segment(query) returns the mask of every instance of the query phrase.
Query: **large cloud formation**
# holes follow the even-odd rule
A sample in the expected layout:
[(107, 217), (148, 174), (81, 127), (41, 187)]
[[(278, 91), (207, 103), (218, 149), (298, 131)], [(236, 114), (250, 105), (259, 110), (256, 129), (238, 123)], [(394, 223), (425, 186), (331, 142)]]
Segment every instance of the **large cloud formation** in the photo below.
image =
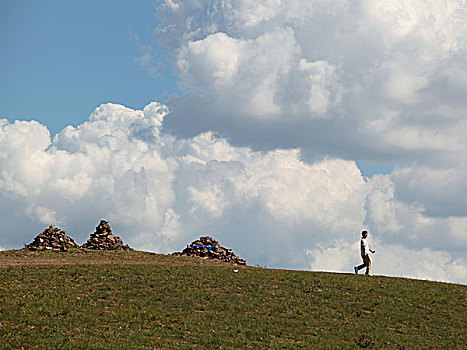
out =
[[(210, 116), (204, 118), (239, 119), (243, 123), (272, 121), (278, 124), (313, 125), (313, 121), (342, 130), (339, 125), (352, 128), (348, 131), (356, 134), (355, 142), (365, 135), (363, 144), (379, 144), (380, 152), (435, 151), (453, 151), (465, 145), (465, 122), (467, 82), (465, 68), (467, 64), (466, 46), (467, 16), (464, 0), (402, 1), (398, 0), (338, 1), (275, 0), (259, 2), (236, 0), (212, 1), (208, 4), (194, 0), (180, 1), (171, 0), (164, 3), (159, 10), (159, 15), (166, 22), (155, 30), (158, 42), (172, 48), (176, 67), (186, 86), (199, 92), (195, 97), (175, 102), (176, 107), (182, 108), (184, 103), (194, 104), (201, 110), (209, 101), (208, 108), (203, 108)], [(304, 145), (315, 146), (313, 140), (302, 139)], [(209, 121), (225, 132), (222, 122)], [(193, 115), (181, 114), (177, 118), (190, 119)]]
[(178, 136), (189, 138), (211, 129), (227, 138), (230, 144), (265, 151), (300, 148), (302, 160), (311, 165), (328, 158), (392, 165), (395, 170), (387, 176), (380, 176), (368, 181), (381, 189), (367, 196), (367, 203), (375, 204), (366, 211), (366, 224), (378, 229), (386, 242), (410, 249), (427, 248), (423, 256), (436, 256), (438, 250), (449, 249), (458, 258), (466, 253), (467, 188), (464, 180), (467, 175), (467, 74), (467, 8), (464, 0), (426, 0), (422, 1), (378, 0), (346, 1), (271, 0), (259, 2), (239, 0), (222, 0), (209, 2), (168, 0), (162, 3), (157, 14), (163, 23), (155, 29), (156, 45), (163, 45), (171, 51), (174, 67), (186, 88), (186, 94), (168, 102), (171, 112), (163, 126)]
[(338, 1), (274, 0), (257, 2), (233, 0), (203, 2), (170, 0), (163, 3), (157, 12), (164, 23), (154, 30), (157, 44), (167, 46), (171, 50), (175, 68), (187, 89), (187, 95), (170, 100), (171, 113), (164, 126), (179, 136), (191, 137), (208, 129), (219, 132), (235, 145), (248, 145), (258, 150), (301, 147), (304, 160), (311, 162), (330, 155), (338, 158), (391, 165), (398, 169), (393, 178), (397, 185), (396, 192), (401, 199), (422, 204), (430, 216), (467, 216), (466, 189), (462, 180), (467, 174), (467, 98), (467, 35), (467, 10), (464, 0), (436, 0), (416, 1), (386, 0)]
[(209, 131), (184, 140), (165, 132), (162, 127), (168, 111), (166, 106), (153, 102), (140, 111), (113, 104), (105, 104), (96, 109), (85, 123), (77, 127), (68, 126), (52, 139), (46, 127), (34, 121), (0, 121), (0, 219), (3, 225), (0, 246), (8, 249), (21, 247), (49, 224), (59, 225), (80, 243), (85, 241), (102, 217), (109, 220), (115, 232), (134, 248), (166, 253), (182, 249), (189, 242), (203, 234), (211, 234), (254, 265), (306, 269), (317, 269), (350, 272), (359, 261), (358, 243), (361, 227), (369, 227), (373, 244), (377, 252), (374, 273), (467, 282), (466, 238), (463, 232), (467, 220), (463, 218), (428, 218), (419, 206), (399, 201), (395, 195), (395, 183), (390, 176), (375, 176), (369, 179), (362, 176), (355, 162), (336, 158), (328, 158), (312, 163), (303, 162), (299, 149), (255, 151), (250, 148), (233, 146), (226, 140)]

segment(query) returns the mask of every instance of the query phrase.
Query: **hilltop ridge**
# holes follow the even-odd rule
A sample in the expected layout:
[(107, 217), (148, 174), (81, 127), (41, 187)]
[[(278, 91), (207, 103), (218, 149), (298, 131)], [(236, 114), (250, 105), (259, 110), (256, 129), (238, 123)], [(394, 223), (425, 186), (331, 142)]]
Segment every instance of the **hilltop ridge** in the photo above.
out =
[(157, 348), (164, 349), (205, 349), (361, 348), (409, 349), (418, 348), (463, 349), (467, 343), (466, 314), (467, 286), (435, 282), (388, 277), (270, 269), (244, 266), (193, 257), (164, 255), (137, 251), (92, 251), (71, 248), (67, 252), (53, 251), (29, 251), (25, 249), (0, 252), (0, 276), (2, 283), (0, 290), (0, 335), (7, 349), (25, 348), (106, 349), (122, 348), (135, 349)]

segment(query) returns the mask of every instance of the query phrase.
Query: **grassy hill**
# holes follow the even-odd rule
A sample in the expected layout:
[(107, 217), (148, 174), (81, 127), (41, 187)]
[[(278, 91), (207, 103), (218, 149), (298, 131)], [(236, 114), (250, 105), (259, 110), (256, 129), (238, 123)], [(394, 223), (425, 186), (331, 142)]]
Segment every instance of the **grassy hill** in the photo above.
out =
[(0, 349), (39, 348), (70, 349), (188, 349), (196, 348), (223, 349), (338, 349), (373, 348), (396, 349), (467, 349), (467, 286), (406, 279), (359, 275), (277, 270), (238, 266), (195, 258), (167, 256), (134, 251), (107, 251), (31, 252), (21, 250), (0, 252)]

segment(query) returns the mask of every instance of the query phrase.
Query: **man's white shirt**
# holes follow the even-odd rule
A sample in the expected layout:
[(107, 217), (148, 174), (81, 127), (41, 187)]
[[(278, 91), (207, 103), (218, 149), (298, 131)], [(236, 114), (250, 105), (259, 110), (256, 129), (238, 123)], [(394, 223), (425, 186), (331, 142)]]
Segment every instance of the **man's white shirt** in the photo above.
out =
[(366, 238), (362, 238), (361, 241), (361, 256), (363, 257), (367, 254), (369, 254), (368, 242), (367, 242)]

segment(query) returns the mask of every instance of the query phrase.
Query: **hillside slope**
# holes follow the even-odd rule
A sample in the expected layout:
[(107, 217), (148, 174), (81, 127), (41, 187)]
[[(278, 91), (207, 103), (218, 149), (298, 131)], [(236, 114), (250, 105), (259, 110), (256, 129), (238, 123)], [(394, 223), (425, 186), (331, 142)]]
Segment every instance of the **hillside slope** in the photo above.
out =
[(134, 251), (109, 251), (29, 252), (23, 250), (0, 252), (0, 330), (1, 348), (123, 349), (185, 349), (200, 348), (241, 349), (358, 348), (362, 347), (391, 349), (416, 348), (465, 349), (467, 345), (466, 323), (467, 307), (467, 286), (397, 278), (268, 269), (238, 266), (195, 258), (158, 255)]

